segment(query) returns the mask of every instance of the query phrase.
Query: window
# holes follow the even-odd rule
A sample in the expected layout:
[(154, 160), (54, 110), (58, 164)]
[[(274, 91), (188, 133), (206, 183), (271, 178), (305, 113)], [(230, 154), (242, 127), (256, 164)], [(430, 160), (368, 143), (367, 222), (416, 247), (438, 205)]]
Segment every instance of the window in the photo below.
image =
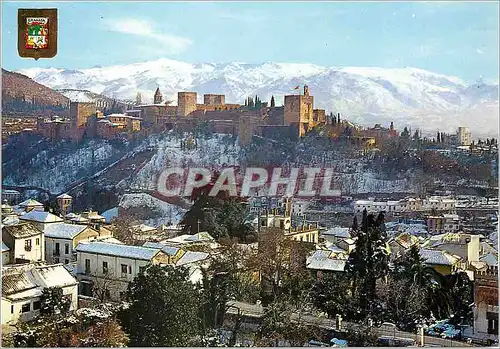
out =
[(14, 312), (14, 305), (11, 305), (11, 314), (15, 313)]
[(88, 274), (90, 273), (90, 259), (85, 259), (85, 273)]
[(60, 253), (60, 245), (59, 243), (55, 243), (55, 250), (54, 254), (57, 255), (61, 254)]
[(69, 244), (65, 244), (65, 254), (69, 254)]
[(129, 274), (132, 274), (132, 268), (130, 265), (128, 268), (129, 270)]
[(487, 330), (488, 334), (498, 334), (498, 323), (499, 317), (498, 313), (487, 312), (486, 315), (486, 317), (488, 321), (488, 328)]
[(103, 274), (107, 273), (108, 271), (108, 264), (107, 262), (103, 262), (102, 264), (103, 270)]
[(40, 239), (38, 238), (36, 238), (36, 246), (39, 246), (40, 244)]
[(27, 251), (31, 251), (32, 246), (32, 242), (31, 239), (27, 239), (29, 240), (25, 240), (25, 250)]
[(121, 266), (121, 271), (122, 275), (125, 274), (127, 274), (127, 265), (123, 264)]
[(69, 264), (69, 260), (67, 259), (65, 259), (64, 262), (64, 264)]
[(23, 304), (22, 307), (21, 312), (24, 313), (29, 312), (30, 310), (30, 303), (25, 303), (27, 304)]
[(39, 310), (41, 307), (41, 303), (40, 301), (36, 301), (34, 302), (33, 303), (33, 310)]

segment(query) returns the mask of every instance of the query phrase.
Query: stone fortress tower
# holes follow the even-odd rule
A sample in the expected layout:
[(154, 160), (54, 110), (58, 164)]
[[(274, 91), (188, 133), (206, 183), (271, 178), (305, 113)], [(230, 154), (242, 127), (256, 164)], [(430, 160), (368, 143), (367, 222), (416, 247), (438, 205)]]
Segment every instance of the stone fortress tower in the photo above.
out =
[(295, 95), (289, 95), (285, 96), (284, 117), (284, 121), (286, 125), (295, 125), (298, 130), (299, 136), (302, 136), (315, 125), (313, 117), (313, 96), (310, 96), (308, 86), (304, 84), (303, 94)]
[(188, 115), (197, 110), (197, 93), (195, 92), (178, 92), (178, 96), (177, 115), (179, 117), (184, 117)]

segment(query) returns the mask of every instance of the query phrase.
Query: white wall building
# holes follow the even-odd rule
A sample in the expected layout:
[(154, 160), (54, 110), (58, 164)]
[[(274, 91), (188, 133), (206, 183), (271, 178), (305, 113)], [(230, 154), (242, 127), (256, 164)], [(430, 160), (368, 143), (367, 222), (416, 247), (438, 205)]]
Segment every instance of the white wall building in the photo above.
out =
[(77, 310), (78, 295), (77, 293), (78, 285), (78, 281), (60, 264), (50, 265), (31, 263), (30, 264), (16, 265), (2, 268), (2, 287), (1, 312), (2, 324), (8, 324), (13, 325), (20, 321), (28, 321), (38, 317), (41, 305), (40, 297), (44, 288), (55, 287), (61, 287), (63, 291), (63, 295), (71, 300), (70, 310)]
[(472, 136), (467, 127), (458, 127), (457, 134), (460, 145), (470, 145), (472, 141)]
[(136, 246), (98, 241), (94, 242), (80, 242), (76, 248), (77, 256), (77, 277), (80, 281), (80, 293), (84, 295), (98, 297), (103, 294), (110, 299), (117, 300), (124, 297), (128, 285), (141, 271), (149, 265), (185, 265), (189, 267), (192, 281), (199, 281), (200, 275), (197, 266), (208, 259), (209, 254), (204, 252), (184, 251), (181, 247), (167, 245), (159, 243), (146, 243), (146, 246)]
[[(14, 263), (19, 263), (35, 261), (43, 261), (45, 257), (44, 246), (44, 233), (31, 223), (20, 223), (17, 224), (2, 226), (2, 242), (9, 248), (9, 262)], [(2, 247), (2, 255), (4, 250)]]
[(388, 212), (399, 212), (430, 211), (432, 210), (454, 212), (456, 208), (456, 200), (443, 197), (432, 197), (423, 200), (416, 198), (409, 198), (396, 201), (385, 201), (363, 200), (357, 200), (354, 204), (354, 212), (361, 213), (366, 209), (368, 213), (374, 213), (383, 211)]
[[(86, 225), (71, 224), (65, 223), (55, 223), (53, 224), (48, 224), (43, 231), (45, 236), (45, 257), (47, 262), (52, 263), (60, 263), (68, 264), (76, 261), (76, 253), (74, 250), (80, 241), (89, 241), (101, 237), (99, 232)], [(106, 235), (108, 238), (110, 235)]]

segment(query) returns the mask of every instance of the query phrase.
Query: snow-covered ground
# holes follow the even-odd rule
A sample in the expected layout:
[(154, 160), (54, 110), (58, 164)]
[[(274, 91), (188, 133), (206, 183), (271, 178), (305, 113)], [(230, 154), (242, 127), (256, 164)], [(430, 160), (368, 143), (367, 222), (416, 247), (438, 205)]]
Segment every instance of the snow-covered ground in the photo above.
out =
[(216, 134), (212, 137), (208, 139), (198, 139), (197, 149), (189, 150), (181, 150), (180, 143), (180, 139), (177, 139), (173, 133), (168, 133), (150, 137), (146, 141), (146, 145), (156, 148), (157, 152), (151, 159), (135, 176), (130, 186), (133, 189), (138, 189), (157, 190), (157, 181), (163, 169), (170, 167), (180, 167), (185, 168), (192, 167), (215, 168), (238, 165), (240, 148), (237, 142), (233, 143), (230, 136), (220, 134)]
[(53, 193), (61, 193), (71, 183), (84, 177), (89, 169), (93, 167), (98, 169), (108, 162), (112, 156), (118, 152), (112, 145), (105, 141), (98, 141), (96, 140), (91, 142), (86, 146), (73, 151), (63, 151), (58, 153), (42, 151), (29, 161), (25, 168), (19, 169), (18, 173), (4, 173), (3, 184), (8, 185), (35, 186), (47, 189)]
[(119, 206), (125, 209), (136, 208), (147, 208), (159, 214), (155, 217), (146, 220), (142, 223), (152, 226), (157, 227), (163, 224), (175, 224), (179, 223), (186, 211), (186, 210), (182, 208), (157, 199), (150, 195), (145, 193), (136, 193), (132, 194), (124, 194), (120, 200)]

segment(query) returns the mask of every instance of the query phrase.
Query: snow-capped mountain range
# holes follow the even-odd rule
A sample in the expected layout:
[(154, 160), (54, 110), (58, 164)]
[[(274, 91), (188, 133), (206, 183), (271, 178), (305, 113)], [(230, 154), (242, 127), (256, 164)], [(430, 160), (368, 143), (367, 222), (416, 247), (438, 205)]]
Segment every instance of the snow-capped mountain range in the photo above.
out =
[(278, 106), (282, 103), (284, 95), (297, 93), (294, 86), (307, 84), (314, 99), (315, 107), (341, 113), (350, 120), (366, 125), (377, 123), (387, 124), (393, 120), (399, 128), (409, 126), (433, 133), (438, 130), (452, 133), (458, 126), (470, 126), (474, 136), (497, 136), (498, 115), (499, 111), (498, 84), (480, 82), (469, 84), (458, 78), (415, 68), (394, 69), (351, 67), (326, 67), (310, 64), (279, 63), (269, 62), (260, 64), (232, 63), (210, 63), (194, 64), (162, 58), (158, 60), (131, 64), (75, 70), (52, 68), (30, 68), (17, 71), (46, 86), (56, 89), (72, 89), (85, 90), (124, 100), (134, 100), (137, 92), (141, 92), (143, 102), (151, 102), (154, 91), (158, 86), (165, 98), (176, 103), (176, 94), (180, 91), (197, 91), (200, 104), (204, 93), (218, 93), (226, 95), (226, 103), (242, 103), (246, 97), (258, 95), (264, 101), (269, 100), (273, 94)]

